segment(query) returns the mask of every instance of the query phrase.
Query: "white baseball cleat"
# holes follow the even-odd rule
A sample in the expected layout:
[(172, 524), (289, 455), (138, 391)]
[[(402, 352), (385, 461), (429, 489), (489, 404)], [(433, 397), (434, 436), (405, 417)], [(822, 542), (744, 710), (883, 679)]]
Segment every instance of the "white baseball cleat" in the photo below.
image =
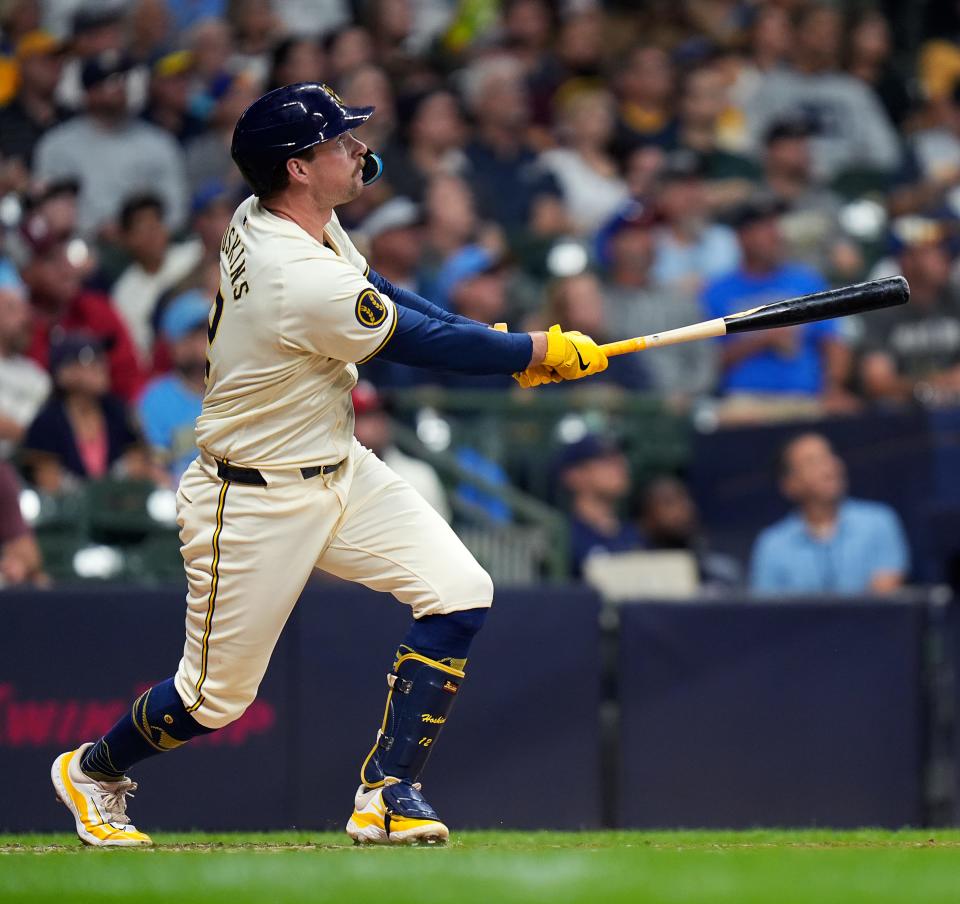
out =
[(355, 799), (355, 809), (346, 826), (346, 833), (358, 844), (409, 844), (442, 845), (448, 841), (449, 831), (420, 793), (420, 784), (388, 778), (384, 786), (372, 789), (360, 784)]
[(128, 778), (115, 782), (100, 782), (86, 775), (80, 768), (81, 758), (91, 743), (85, 743), (75, 750), (64, 753), (56, 758), (51, 769), (51, 778), (58, 797), (74, 815), (78, 835), (84, 843), (94, 846), (140, 846), (153, 844), (151, 838), (131, 824), (126, 814), (126, 797), (136, 790), (137, 784)]

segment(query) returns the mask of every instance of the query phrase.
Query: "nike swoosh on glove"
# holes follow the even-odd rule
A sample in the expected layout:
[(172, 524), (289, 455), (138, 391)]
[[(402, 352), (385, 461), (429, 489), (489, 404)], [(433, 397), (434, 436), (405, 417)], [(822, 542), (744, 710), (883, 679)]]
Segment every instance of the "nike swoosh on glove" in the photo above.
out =
[(547, 350), (542, 365), (552, 369), (562, 380), (574, 380), (601, 372), (607, 368), (608, 362), (606, 355), (593, 339), (577, 331), (563, 331), (559, 325), (553, 325), (547, 333)]

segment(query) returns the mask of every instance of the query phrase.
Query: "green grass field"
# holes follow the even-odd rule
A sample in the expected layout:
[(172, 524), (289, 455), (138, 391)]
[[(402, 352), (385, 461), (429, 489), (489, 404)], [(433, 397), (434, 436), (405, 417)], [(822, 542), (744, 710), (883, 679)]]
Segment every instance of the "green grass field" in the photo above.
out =
[(386, 904), (508, 904), (515, 902), (569, 902), (685, 904), (812, 904), (885, 904), (891, 902), (960, 902), (960, 831), (860, 832), (793, 831), (717, 832), (618, 832), (552, 833), (460, 832), (447, 848), (355, 848), (341, 835), (315, 833), (154, 835), (156, 847), (145, 850), (100, 850), (83, 848), (73, 835), (0, 836), (0, 902), (75, 904), (79, 902), (181, 902), (273, 904), (277, 902), (382, 902)]

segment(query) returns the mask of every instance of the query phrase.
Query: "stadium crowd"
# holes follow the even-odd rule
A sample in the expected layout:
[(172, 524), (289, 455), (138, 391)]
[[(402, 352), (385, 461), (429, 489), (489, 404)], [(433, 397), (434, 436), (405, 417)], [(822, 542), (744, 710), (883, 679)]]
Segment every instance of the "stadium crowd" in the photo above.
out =
[[(350, 104), (376, 106), (378, 112), (357, 134), (386, 160), (385, 177), (337, 212), (357, 243), (387, 279), (471, 318), (534, 330), (558, 321), (602, 340), (645, 334), (858, 279), (902, 272), (912, 287), (912, 305), (867, 317), (768, 331), (617, 358), (595, 382), (604, 390), (653, 393), (678, 412), (707, 400), (723, 423), (850, 414), (872, 406), (947, 405), (960, 401), (960, 273), (956, 265), (960, 201), (960, 8), (930, 3), (902, 29), (897, 4), (825, 3), (812, 0), (699, 0), (638, 3), (582, 0), (0, 0), (0, 451), (37, 490), (55, 494), (86, 478), (122, 474), (172, 486), (194, 453), (192, 426), (202, 400), (208, 307), (218, 287), (220, 242), (234, 207), (247, 192), (229, 154), (230, 134), (241, 111), (264, 90), (295, 81), (325, 81)], [(557, 460), (574, 514), (574, 557), (598, 544), (612, 549), (694, 542), (696, 510), (683, 483), (665, 478), (644, 488), (633, 524), (621, 523), (619, 465), (591, 470), (585, 462), (617, 459), (600, 436)], [(908, 569), (901, 530), (892, 513), (834, 502), (829, 521), (866, 525), (865, 543), (884, 561), (867, 574), (799, 589), (890, 589)], [(793, 588), (777, 562), (796, 559), (803, 538), (782, 526), (760, 538), (750, 571), (758, 589)], [(803, 501), (815, 491), (796, 474), (804, 460), (836, 458), (822, 440), (807, 436), (785, 459), (781, 485), (812, 524), (832, 506)], [(416, 386), (437, 376), (374, 360), (361, 375), (382, 392)], [(704, 579), (740, 584), (740, 568), (696, 547)], [(441, 377), (446, 388), (511, 390), (510, 380)], [(39, 571), (34, 550), (7, 577)]]

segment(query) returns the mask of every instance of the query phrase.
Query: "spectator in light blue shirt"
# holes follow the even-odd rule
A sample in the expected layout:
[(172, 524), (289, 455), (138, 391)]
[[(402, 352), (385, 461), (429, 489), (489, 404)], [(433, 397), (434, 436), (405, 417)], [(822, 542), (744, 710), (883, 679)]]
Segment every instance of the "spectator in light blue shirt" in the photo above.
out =
[[(724, 394), (819, 396), (826, 406), (836, 409), (851, 401), (844, 387), (850, 371), (851, 355), (837, 321), (827, 321), (729, 336), (722, 339), (721, 365), (723, 370), (720, 388)], [(707, 285), (702, 297), (706, 316), (717, 318), (762, 305), (826, 289), (828, 284), (819, 273), (806, 265), (787, 262), (779, 220), (783, 207), (775, 199), (760, 195), (745, 202), (731, 214), (743, 254), (742, 263), (737, 269)]]
[(782, 493), (796, 505), (796, 511), (761, 532), (753, 549), (751, 568), (751, 589), (758, 594), (813, 593), (863, 594), (893, 592), (902, 586), (909, 568), (909, 552), (903, 529), (895, 511), (885, 504), (847, 498), (845, 465), (821, 434), (805, 433), (790, 440), (784, 447), (780, 459), (780, 484)]
[(172, 299), (161, 317), (161, 331), (169, 346), (174, 368), (172, 372), (156, 378), (148, 384), (139, 402), (139, 413), (144, 434), (175, 485), (190, 462), (196, 457), (195, 422), (200, 413), (205, 379), (207, 331), (210, 302), (199, 290), (189, 290)]

